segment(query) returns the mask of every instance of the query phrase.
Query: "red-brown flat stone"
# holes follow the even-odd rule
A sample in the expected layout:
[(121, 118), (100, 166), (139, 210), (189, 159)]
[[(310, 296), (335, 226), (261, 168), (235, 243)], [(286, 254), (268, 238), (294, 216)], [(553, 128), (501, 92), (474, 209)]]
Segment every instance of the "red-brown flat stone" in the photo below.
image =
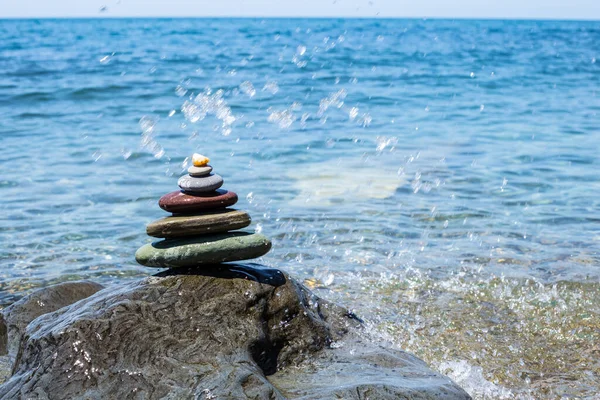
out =
[(179, 191), (169, 193), (161, 197), (159, 201), (159, 206), (166, 211), (178, 214), (193, 213), (201, 211), (223, 208), (233, 205), (237, 202), (238, 198), (237, 194), (233, 192), (220, 189), (212, 192), (195, 194), (189, 194)]

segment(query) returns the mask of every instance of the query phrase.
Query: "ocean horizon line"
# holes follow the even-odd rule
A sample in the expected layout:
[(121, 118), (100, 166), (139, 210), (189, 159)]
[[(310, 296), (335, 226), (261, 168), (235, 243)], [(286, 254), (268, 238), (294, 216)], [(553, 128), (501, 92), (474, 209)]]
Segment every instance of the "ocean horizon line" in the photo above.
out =
[(99, 16), (93, 16), (33, 16), (29, 17), (19, 16), (0, 16), (0, 21), (9, 21), (21, 20), (25, 21), (38, 20), (130, 20), (134, 19), (139, 20), (171, 20), (194, 19), (198, 20), (219, 19), (246, 20), (280, 20), (284, 19), (295, 20), (375, 20), (417, 20), (424, 21), (428, 20), (443, 21), (509, 21), (532, 22), (600, 22), (600, 19), (586, 18), (564, 18), (538, 17), (534, 18), (528, 17), (454, 17), (436, 16), (430, 17), (408, 16), (284, 16), (227, 16), (223, 15), (203, 16), (184, 16), (180, 15), (166, 16), (111, 16), (107, 15)]

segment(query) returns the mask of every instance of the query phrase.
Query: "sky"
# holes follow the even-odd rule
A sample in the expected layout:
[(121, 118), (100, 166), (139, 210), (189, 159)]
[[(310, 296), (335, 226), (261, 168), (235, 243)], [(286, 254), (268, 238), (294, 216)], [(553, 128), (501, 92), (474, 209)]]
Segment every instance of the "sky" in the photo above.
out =
[(0, 18), (67, 17), (208, 17), (216, 16), (247, 17), (253, 16), (264, 17), (288, 16), (295, 17), (400, 17), (461, 18), (582, 19), (600, 20), (600, 0), (411, 0), (19, 0), (18, 0), (0, 0)]

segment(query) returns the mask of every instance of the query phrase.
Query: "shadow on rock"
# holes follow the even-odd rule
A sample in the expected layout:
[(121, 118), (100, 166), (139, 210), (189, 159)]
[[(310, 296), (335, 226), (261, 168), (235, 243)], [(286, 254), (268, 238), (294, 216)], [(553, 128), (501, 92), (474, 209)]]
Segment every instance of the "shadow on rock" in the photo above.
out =
[(243, 279), (252, 281), (277, 287), (286, 284), (286, 279), (284, 273), (278, 269), (266, 267), (256, 263), (223, 263), (219, 264), (204, 265), (194, 268), (173, 268), (154, 275), (156, 277), (164, 277), (175, 276), (192, 275), (225, 279)]

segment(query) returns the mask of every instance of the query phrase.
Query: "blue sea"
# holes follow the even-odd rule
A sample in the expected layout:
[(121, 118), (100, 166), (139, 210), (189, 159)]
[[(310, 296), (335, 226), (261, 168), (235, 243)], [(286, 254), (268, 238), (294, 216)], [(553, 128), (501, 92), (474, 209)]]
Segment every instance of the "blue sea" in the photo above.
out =
[(161, 195), (175, 190), (195, 151), (206, 155), (225, 182), (223, 187), (240, 195), (238, 206), (253, 215), (251, 229), (273, 239), (273, 250), (259, 261), (288, 271), (322, 296), (351, 308), (365, 319), (373, 339), (414, 353), (467, 389), (476, 398), (595, 398), (600, 390), (600, 123), (600, 22), (463, 20), (304, 19), (83, 19), (79, 20), (0, 20), (0, 305), (5, 306), (38, 287), (69, 280), (90, 279), (107, 285), (133, 280), (158, 272), (135, 264), (134, 251), (149, 240), (144, 225), (167, 214), (156, 205)]

